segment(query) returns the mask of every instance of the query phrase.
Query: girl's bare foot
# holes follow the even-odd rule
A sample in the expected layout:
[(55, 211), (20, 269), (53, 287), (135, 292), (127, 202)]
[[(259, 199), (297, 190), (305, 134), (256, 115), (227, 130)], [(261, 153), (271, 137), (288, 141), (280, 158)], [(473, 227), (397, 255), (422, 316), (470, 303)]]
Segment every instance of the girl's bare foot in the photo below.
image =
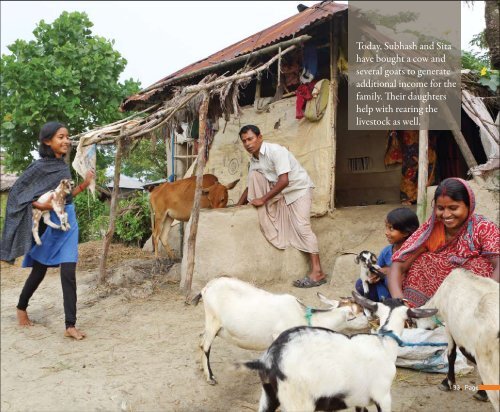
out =
[(24, 310), (17, 309), (17, 316), (18, 324), (21, 326), (33, 326), (34, 324), (29, 318), (27, 312)]
[(64, 334), (65, 337), (70, 337), (76, 340), (80, 340), (84, 338), (86, 335), (85, 333), (79, 330), (75, 327), (71, 327), (67, 328)]

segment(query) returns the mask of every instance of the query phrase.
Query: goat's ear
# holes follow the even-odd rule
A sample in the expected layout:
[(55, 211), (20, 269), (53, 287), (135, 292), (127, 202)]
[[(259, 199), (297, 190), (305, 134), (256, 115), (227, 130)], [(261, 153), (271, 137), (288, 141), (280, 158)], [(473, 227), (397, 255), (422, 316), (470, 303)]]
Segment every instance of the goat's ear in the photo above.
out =
[(373, 264), (376, 264), (377, 262), (377, 257), (373, 252), (371, 255), (371, 260)]
[(328, 305), (332, 309), (336, 308), (340, 305), (340, 301), (335, 300), (331, 300), (326, 297), (319, 292), (317, 292), (317, 296), (321, 302), (322, 302)]
[(408, 316), (411, 318), (422, 318), (429, 317), (435, 315), (438, 311), (438, 309), (429, 309), (413, 308), (409, 308), (407, 312)]
[(377, 309), (377, 303), (360, 295), (357, 291), (353, 291), (352, 294), (356, 303), (369, 310), (374, 313)]
[(226, 186), (227, 190), (231, 190), (232, 189), (237, 185), (240, 180), (241, 179), (238, 179), (232, 182), (227, 185)]
[(358, 254), (355, 258), (355, 263), (358, 264), (359, 264), (360, 260), (360, 258)]

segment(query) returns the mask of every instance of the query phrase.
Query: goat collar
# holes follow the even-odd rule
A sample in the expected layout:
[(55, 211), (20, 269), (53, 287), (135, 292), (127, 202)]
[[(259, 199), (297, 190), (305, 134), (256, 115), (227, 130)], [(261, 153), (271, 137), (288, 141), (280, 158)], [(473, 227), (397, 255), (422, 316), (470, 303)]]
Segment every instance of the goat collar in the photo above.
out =
[(437, 324), (435, 325), (441, 326), (445, 326), (439, 319), (436, 315), (433, 315), (431, 319)]
[(307, 306), (305, 312), (305, 317), (308, 326), (312, 326), (311, 320), (313, 313), (313, 308), (309, 306)]
[(409, 342), (405, 342), (391, 330), (381, 330), (377, 332), (378, 335), (383, 337), (385, 336), (389, 337), (393, 339), (397, 342), (400, 347), (404, 347), (425, 346), (448, 346), (448, 343), (434, 342), (419, 342), (415, 343)]

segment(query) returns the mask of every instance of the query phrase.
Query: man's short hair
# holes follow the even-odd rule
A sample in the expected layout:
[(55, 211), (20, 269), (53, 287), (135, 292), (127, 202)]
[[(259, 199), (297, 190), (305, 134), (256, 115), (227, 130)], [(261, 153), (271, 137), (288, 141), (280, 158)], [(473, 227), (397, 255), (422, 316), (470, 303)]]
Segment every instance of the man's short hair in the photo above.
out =
[(242, 127), (239, 132), (239, 136), (241, 139), (242, 134), (249, 132), (247, 131), (252, 131), (255, 135), (259, 136), (261, 134), (260, 130), (257, 126), (253, 125), (246, 125)]

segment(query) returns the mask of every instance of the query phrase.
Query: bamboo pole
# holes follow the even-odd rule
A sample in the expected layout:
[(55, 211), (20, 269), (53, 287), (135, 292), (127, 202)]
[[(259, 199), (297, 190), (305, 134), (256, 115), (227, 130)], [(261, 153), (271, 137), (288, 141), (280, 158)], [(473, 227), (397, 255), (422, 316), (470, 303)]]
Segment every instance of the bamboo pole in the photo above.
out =
[(104, 284), (106, 279), (106, 262), (110, 244), (114, 233), (117, 209), (119, 188), (122, 155), (123, 149), (123, 143), (120, 137), (117, 141), (114, 171), (113, 190), (111, 198), (109, 227), (104, 238), (103, 247), (103, 251), (100, 262), (98, 282), (100, 284)]
[(218, 70), (243, 61), (272, 52), (280, 48), (285, 48), (289, 46), (299, 44), (311, 39), (311, 35), (302, 35), (302, 36), (273, 45), (254, 52), (249, 53), (242, 55), (230, 60), (225, 61), (191, 72), (154, 84), (140, 91), (137, 95), (162, 87), (166, 86), (173, 82), (178, 82), (187, 78), (191, 78), (211, 71)]
[(418, 181), (417, 204), (417, 216), (420, 223), (423, 223), (425, 220), (427, 201), (427, 192), (428, 170), (428, 130), (419, 130), (419, 145), (418, 160)]
[(208, 91), (203, 91), (203, 98), (199, 112), (199, 140), (200, 146), (198, 151), (196, 177), (196, 186), (193, 206), (191, 214), (191, 224), (188, 238), (187, 253), (187, 264), (186, 275), (183, 283), (181, 285), (188, 300), (191, 291), (193, 272), (194, 274), (195, 253), (196, 239), (197, 235), (200, 207), (200, 203), (202, 191), (203, 176), (206, 160), (205, 156), (206, 138), (206, 122), (208, 110), (209, 96)]
[[(330, 210), (332, 211), (335, 206), (335, 189), (336, 149), (337, 141), (336, 141), (338, 97), (338, 83), (339, 79), (338, 66), (338, 54), (339, 48), (338, 29), (338, 25), (334, 23), (333, 18), (330, 22), (330, 102), (331, 106), (330, 113), (330, 125), (331, 147), (332, 158), (331, 162), (330, 183)], [(335, 23), (338, 23), (338, 19), (336, 19)]]

